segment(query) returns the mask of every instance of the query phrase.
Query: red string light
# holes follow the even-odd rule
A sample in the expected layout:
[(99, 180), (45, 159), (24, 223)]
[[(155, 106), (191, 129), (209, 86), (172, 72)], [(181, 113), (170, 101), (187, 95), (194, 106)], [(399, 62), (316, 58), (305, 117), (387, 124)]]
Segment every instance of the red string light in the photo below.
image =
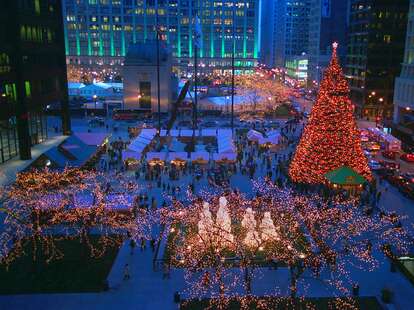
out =
[(349, 97), (349, 87), (338, 61), (336, 50), (337, 50), (337, 43), (333, 43), (333, 49), (332, 58), (329, 66), (326, 70), (322, 81), (317, 100), (312, 110), (308, 123), (305, 128), (301, 139), (291, 163), (289, 173), (290, 177), (294, 182), (301, 183), (312, 184), (325, 183), (324, 173), (325, 174), (343, 166), (349, 166), (368, 180), (372, 181), (372, 175), (361, 145), (360, 133), (357, 127), (353, 112), (353, 106)]

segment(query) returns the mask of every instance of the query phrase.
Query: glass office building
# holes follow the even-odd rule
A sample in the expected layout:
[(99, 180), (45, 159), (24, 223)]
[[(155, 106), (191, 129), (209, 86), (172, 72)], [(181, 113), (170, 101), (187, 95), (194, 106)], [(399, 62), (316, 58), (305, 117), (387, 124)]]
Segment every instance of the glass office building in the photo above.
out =
[(250, 70), (257, 64), (260, 42), (260, 0), (150, 0), (64, 0), (65, 32), (67, 63), (89, 68), (96, 68), (100, 66), (117, 66), (121, 65), (130, 43), (136, 43), (156, 39), (157, 11), (158, 13), (158, 23), (162, 37), (172, 49), (174, 60), (173, 67), (181, 72), (192, 71), (194, 51), (194, 39), (195, 17), (199, 15), (202, 31), (202, 47), (199, 51), (201, 70), (208, 71), (224, 71), (230, 69), (233, 43), (233, 31), (235, 40), (235, 64), (238, 70)]
[(31, 159), (31, 146), (44, 142), (47, 138), (47, 122), (45, 112), (48, 105), (60, 106), (62, 112), (62, 128), (65, 133), (69, 133), (70, 129), (67, 100), (67, 83), (64, 48), (63, 27), (60, 0), (6, 0), (2, 2), (0, 13), (0, 62), (0, 164), (18, 155), (22, 160)]

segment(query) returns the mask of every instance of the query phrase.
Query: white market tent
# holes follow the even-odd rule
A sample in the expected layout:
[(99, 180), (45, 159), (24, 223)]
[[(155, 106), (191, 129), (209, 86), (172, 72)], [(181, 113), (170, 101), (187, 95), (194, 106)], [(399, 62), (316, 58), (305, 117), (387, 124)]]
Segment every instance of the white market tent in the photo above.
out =
[(133, 152), (134, 151), (123, 150), (122, 153), (122, 160), (124, 161), (130, 159), (134, 159), (138, 161), (141, 159), (141, 153)]
[(167, 161), (170, 162), (174, 160), (178, 160), (187, 161), (188, 159), (187, 152), (169, 152), (167, 157)]
[(270, 144), (276, 145), (279, 144), (280, 139), (281, 135), (279, 131), (275, 130), (271, 131), (270, 130), (267, 134), (267, 137), (263, 137), (258, 140), (259, 145)]
[(131, 142), (127, 148), (128, 151), (137, 153), (139, 154), (135, 155), (140, 157), (145, 148), (149, 145), (154, 138), (156, 134), (156, 129), (152, 128), (153, 129), (142, 129), (139, 135)]
[(170, 136), (173, 137), (178, 137), (180, 134), (180, 130), (175, 129), (171, 129), (173, 130), (170, 130)]
[(201, 132), (201, 136), (206, 137), (215, 137), (217, 134), (217, 130), (215, 129), (202, 129)]
[(166, 153), (164, 152), (148, 152), (146, 155), (146, 161), (148, 162), (152, 160), (158, 160), (165, 161), (166, 159)]
[(185, 137), (192, 137), (193, 135), (194, 130), (193, 132), (193, 130), (185, 129), (181, 129), (180, 134), (180, 136)]
[(213, 156), (214, 161), (225, 161), (223, 160), (232, 161), (236, 161), (236, 154), (234, 153), (214, 153)]
[(258, 142), (259, 140), (264, 138), (262, 133), (259, 132), (255, 130), (252, 129), (248, 131), (247, 135), (247, 139), (250, 141)]
[(210, 158), (210, 154), (207, 152), (200, 151), (198, 152), (192, 152), (191, 155), (191, 161), (203, 161), (208, 162)]

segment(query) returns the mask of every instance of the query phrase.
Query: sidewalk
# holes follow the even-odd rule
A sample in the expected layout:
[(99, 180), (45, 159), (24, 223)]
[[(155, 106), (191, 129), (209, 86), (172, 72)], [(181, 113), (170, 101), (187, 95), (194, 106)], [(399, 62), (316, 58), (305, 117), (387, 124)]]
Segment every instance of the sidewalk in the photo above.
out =
[(0, 186), (4, 186), (9, 184), (15, 180), (17, 173), (23, 170), (27, 167), (42, 154), (51, 148), (57, 145), (66, 139), (68, 136), (59, 135), (50, 138), (43, 143), (34, 146), (31, 151), (32, 159), (28, 160), (21, 160), (17, 157), (6, 162), (0, 165)]

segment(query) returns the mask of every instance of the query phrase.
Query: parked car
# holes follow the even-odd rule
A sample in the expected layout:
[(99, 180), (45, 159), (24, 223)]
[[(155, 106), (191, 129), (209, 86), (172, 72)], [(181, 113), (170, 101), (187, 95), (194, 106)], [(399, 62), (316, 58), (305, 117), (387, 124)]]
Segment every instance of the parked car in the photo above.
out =
[(403, 177), (399, 175), (389, 175), (385, 176), (385, 178), (390, 184), (396, 186), (398, 188), (400, 186), (405, 182)]
[(396, 172), (394, 169), (391, 169), (383, 167), (380, 169), (375, 171), (378, 175), (384, 177), (386, 180), (389, 177), (394, 176)]
[(398, 190), (405, 196), (411, 199), (414, 199), (414, 184), (410, 182), (403, 182), (398, 186)]
[(401, 155), (400, 158), (402, 160), (407, 162), (412, 163), (414, 162), (414, 154), (406, 153), (405, 153)]
[(399, 170), (400, 168), (400, 164), (396, 162), (391, 161), (387, 161), (381, 160), (378, 162), (385, 168), (393, 170)]
[(370, 169), (376, 171), (374, 170), (379, 170), (383, 167), (382, 166), (379, 162), (374, 160), (370, 160), (369, 163), (368, 162)]
[(414, 184), (414, 173), (407, 172), (409, 173), (405, 173), (401, 175), (407, 182)]
[(392, 151), (383, 151), (382, 154), (383, 157), (388, 159), (395, 160), (397, 157), (398, 152)]

